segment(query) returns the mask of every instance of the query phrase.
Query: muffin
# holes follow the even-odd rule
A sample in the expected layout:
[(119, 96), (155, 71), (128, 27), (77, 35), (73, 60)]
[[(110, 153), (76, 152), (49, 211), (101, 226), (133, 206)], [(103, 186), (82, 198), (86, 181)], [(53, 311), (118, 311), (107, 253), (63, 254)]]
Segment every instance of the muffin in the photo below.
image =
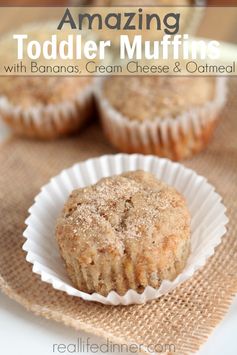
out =
[(17, 133), (23, 136), (34, 137), (44, 139), (52, 139), (66, 135), (79, 129), (89, 118), (91, 114), (93, 105), (92, 92), (92, 77), (16, 77), (10, 76), (0, 78), (0, 117)]
[[(79, 64), (77, 60), (65, 60), (58, 58), (54, 60), (46, 60), (41, 52), (40, 57), (35, 61), (37, 69), (32, 70), (32, 61), (27, 54), (27, 46), (23, 46), (23, 55), (22, 66), (28, 69), (15, 76), (5, 76), (0, 78), (0, 117), (17, 133), (23, 136), (34, 137), (44, 139), (51, 139), (63, 136), (76, 131), (89, 119), (93, 106), (93, 77), (83, 77), (78, 75), (74, 77), (63, 76), (71, 73), (75, 75), (74, 67)], [(52, 37), (55, 33), (58, 23), (52, 22), (44, 22), (40, 23), (30, 23), (14, 31), (18, 33), (26, 33), (29, 40), (36, 40), (42, 43)], [(0, 37), (0, 45), (4, 50), (5, 55), (0, 60), (0, 65), (6, 65), (6, 62), (10, 66), (15, 63), (17, 50), (17, 41), (12, 40), (13, 33), (6, 33)], [(58, 41), (66, 40), (68, 35), (71, 34), (70, 29), (65, 29), (57, 34)], [(69, 71), (65, 70), (69, 67)]]
[(78, 289), (87, 293), (98, 293), (105, 296), (112, 290), (123, 296), (130, 288), (141, 293), (147, 285), (157, 289), (163, 280), (173, 280), (183, 269), (186, 263), (190, 246), (190, 217), (185, 200), (175, 189), (156, 179), (152, 174), (142, 171), (124, 173), (120, 175), (102, 179), (94, 185), (78, 189), (72, 192), (57, 223), (56, 230), (56, 237), (62, 257), (65, 263), (68, 274), (73, 283)]
[(145, 154), (153, 154), (175, 160), (187, 158), (202, 150), (210, 140), (226, 98), (226, 82), (224, 78), (204, 77), (179, 77), (157, 76), (117, 77), (113, 76), (99, 82), (96, 94), (101, 120), (106, 137), (116, 148), (124, 152), (139, 152)]

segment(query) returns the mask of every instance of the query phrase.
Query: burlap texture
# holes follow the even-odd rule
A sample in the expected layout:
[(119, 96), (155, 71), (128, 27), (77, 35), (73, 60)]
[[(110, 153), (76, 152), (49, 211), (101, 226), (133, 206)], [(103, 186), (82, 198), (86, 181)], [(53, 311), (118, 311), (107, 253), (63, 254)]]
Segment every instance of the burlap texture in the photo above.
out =
[(195, 352), (208, 336), (213, 328), (221, 319), (227, 310), (234, 295), (237, 291), (237, 246), (236, 229), (237, 212), (236, 208), (237, 178), (237, 143), (236, 139), (237, 129), (237, 102), (236, 98), (237, 88), (237, 81), (231, 80), (231, 97), (213, 141), (205, 152), (184, 163), (201, 174), (206, 176), (224, 198), (230, 220), (227, 234), (213, 256), (201, 271), (195, 274), (193, 278), (168, 295), (148, 304), (123, 307), (114, 307), (82, 301), (55, 290), (49, 285), (40, 281), (39, 277), (32, 273), (30, 264), (25, 261), (25, 254), (21, 249), (24, 240), (22, 236), (27, 210), (32, 204), (34, 196), (38, 193), (41, 185), (46, 183), (50, 177), (76, 162), (95, 156), (114, 152), (105, 141), (99, 127), (94, 123), (77, 137), (48, 143), (30, 141), (14, 138), (3, 144), (0, 150), (0, 199), (1, 203), (0, 236), (0, 286), (5, 293), (30, 310), (39, 315), (62, 322), (79, 330), (82, 329), (107, 338), (117, 343), (158, 344), (175, 344), (177, 355)]

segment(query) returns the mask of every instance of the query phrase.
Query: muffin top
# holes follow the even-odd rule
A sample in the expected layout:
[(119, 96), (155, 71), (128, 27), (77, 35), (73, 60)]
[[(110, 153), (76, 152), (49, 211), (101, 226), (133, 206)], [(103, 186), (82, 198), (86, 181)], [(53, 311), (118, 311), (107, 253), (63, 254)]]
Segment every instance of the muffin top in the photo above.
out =
[(125, 78), (116, 76), (106, 79), (103, 86), (103, 94), (113, 108), (118, 111), (124, 116), (129, 119), (138, 121), (153, 120), (157, 118), (174, 118), (186, 111), (203, 105), (209, 101), (213, 100), (215, 93), (215, 79), (211, 77), (175, 77), (141, 76)]
[(148, 252), (162, 245), (164, 249), (170, 250), (171, 256), (173, 251), (182, 246), (182, 242), (186, 243), (190, 236), (190, 216), (184, 198), (173, 188), (155, 178), (152, 174), (142, 171), (137, 171), (102, 179), (94, 185), (76, 190), (72, 192), (57, 223), (56, 234), (60, 248), (84, 264), (90, 264), (97, 254), (105, 254), (122, 257), (127, 253), (132, 257), (138, 249)]
[(92, 77), (45, 77), (19, 77), (9, 76), (0, 78), (0, 97), (3, 96), (7, 98), (11, 104), (20, 106), (24, 108), (35, 106), (48, 105), (68, 101), (84, 90), (91, 81)]

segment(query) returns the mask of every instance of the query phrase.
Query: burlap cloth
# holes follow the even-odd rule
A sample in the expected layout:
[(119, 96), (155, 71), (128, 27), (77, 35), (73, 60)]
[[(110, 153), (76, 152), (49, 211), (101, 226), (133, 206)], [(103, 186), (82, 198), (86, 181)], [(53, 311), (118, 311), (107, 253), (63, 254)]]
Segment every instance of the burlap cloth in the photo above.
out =
[(0, 287), (7, 295), (38, 315), (61, 322), (72, 327), (99, 335), (117, 343), (154, 344), (175, 344), (177, 354), (194, 353), (206, 339), (212, 330), (225, 314), (237, 289), (237, 244), (236, 231), (237, 211), (236, 206), (237, 202), (237, 143), (236, 139), (237, 129), (237, 81), (231, 80), (231, 97), (213, 141), (205, 152), (184, 163), (206, 177), (224, 198), (230, 220), (227, 234), (213, 256), (201, 271), (190, 280), (168, 295), (148, 304), (125, 307), (114, 307), (82, 301), (78, 298), (74, 298), (53, 289), (52, 286), (40, 281), (39, 277), (32, 273), (30, 264), (25, 261), (25, 254), (21, 249), (24, 240), (22, 236), (27, 210), (32, 204), (34, 196), (38, 193), (41, 185), (46, 183), (50, 177), (58, 173), (64, 168), (69, 167), (75, 162), (114, 151), (105, 141), (98, 125), (93, 124), (77, 137), (49, 143), (29, 141), (18, 138), (14, 138), (3, 144), (0, 150), (0, 198), (1, 202), (0, 217)]

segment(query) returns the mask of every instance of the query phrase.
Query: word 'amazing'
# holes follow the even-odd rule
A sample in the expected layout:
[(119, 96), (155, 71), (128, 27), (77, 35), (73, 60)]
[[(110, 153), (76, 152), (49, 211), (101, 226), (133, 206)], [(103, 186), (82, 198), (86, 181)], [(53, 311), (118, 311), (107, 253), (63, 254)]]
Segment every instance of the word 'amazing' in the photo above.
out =
[(77, 17), (77, 21), (74, 20), (73, 16), (68, 8), (67, 8), (57, 28), (59, 30), (61, 30), (65, 24), (69, 24), (72, 30), (76, 29), (80, 30), (85, 29), (85, 25), (88, 30), (101, 30), (105, 27), (110, 30), (140, 30), (147, 29), (145, 30), (155, 29), (159, 31), (163, 29), (165, 34), (169, 34), (170, 35), (179, 33), (180, 13), (168, 13), (162, 18), (156, 13), (149, 13), (144, 14), (142, 8), (139, 8), (137, 12), (117, 12), (109, 13), (104, 16), (98, 13), (90, 14), (92, 13), (79, 13)]

